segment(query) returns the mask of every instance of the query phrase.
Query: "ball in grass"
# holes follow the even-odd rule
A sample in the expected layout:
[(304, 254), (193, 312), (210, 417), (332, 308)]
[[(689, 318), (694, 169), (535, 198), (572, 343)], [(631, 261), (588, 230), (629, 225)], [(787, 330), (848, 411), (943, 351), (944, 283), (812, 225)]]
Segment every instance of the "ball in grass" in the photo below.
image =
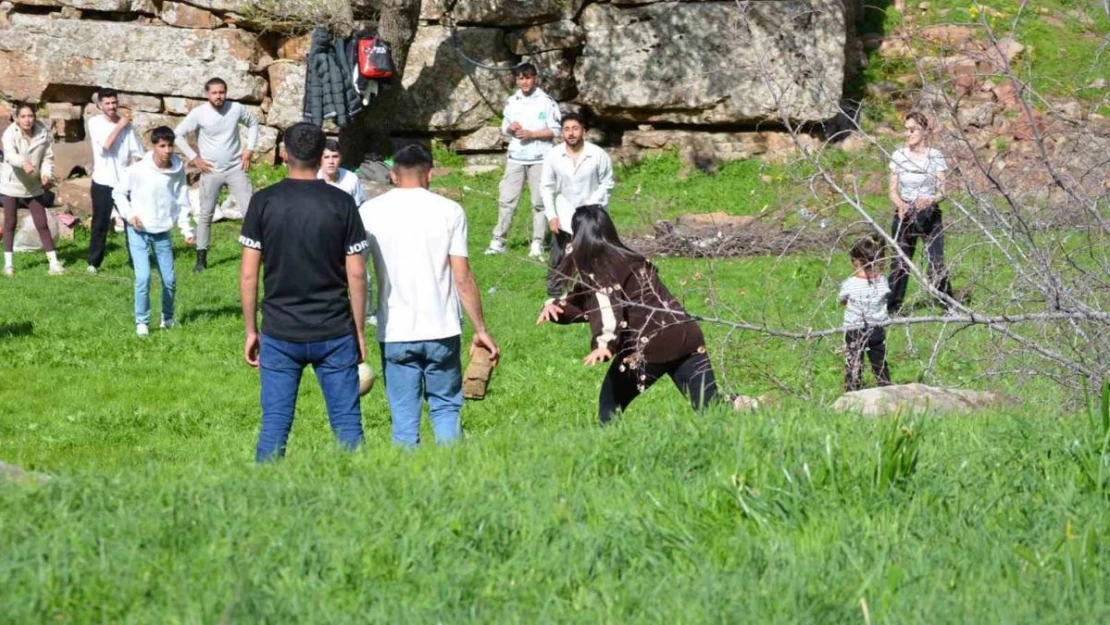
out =
[(360, 396), (366, 395), (373, 387), (375, 377), (371, 367), (365, 362), (358, 365), (359, 383), (359, 392)]

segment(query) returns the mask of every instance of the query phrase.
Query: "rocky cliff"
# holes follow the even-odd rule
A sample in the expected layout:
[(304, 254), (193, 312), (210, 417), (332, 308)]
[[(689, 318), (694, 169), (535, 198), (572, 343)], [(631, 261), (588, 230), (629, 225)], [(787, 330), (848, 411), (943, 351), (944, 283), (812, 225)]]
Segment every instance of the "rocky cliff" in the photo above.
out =
[[(423, 0), (421, 23), (404, 71), (405, 92), (393, 110), (372, 109), (369, 115), (386, 116), (397, 135), (435, 137), (463, 152), (492, 152), (504, 147), (494, 127), (512, 80), (505, 68), (526, 59), (540, 67), (542, 87), (564, 104), (589, 108), (608, 142), (633, 147), (657, 147), (703, 134), (714, 145), (738, 145), (744, 154), (759, 153), (767, 144), (743, 132), (786, 116), (798, 121), (822, 121), (835, 115), (849, 63), (845, 61), (860, 0), (692, 1), (612, 0)], [(272, 158), (282, 130), (300, 119), (307, 39), (262, 31), (249, 20), (252, 3), (233, 0), (11, 0), (0, 3), (0, 99), (38, 102), (59, 136), (59, 173), (89, 166), (82, 118), (95, 112), (91, 98), (99, 86), (116, 87), (140, 130), (175, 122), (202, 99), (205, 79), (218, 75), (229, 83), (229, 97), (251, 105), (265, 122), (260, 158)], [(369, 15), (370, 2), (351, 0), (353, 16)]]

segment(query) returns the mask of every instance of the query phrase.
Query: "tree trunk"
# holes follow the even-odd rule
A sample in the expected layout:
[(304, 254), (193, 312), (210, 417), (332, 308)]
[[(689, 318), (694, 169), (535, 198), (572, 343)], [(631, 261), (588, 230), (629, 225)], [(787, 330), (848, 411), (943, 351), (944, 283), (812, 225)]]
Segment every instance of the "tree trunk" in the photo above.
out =
[(416, 34), (422, 0), (382, 0), (377, 30), (379, 35), (391, 44), (395, 73), (391, 86), (370, 102), (369, 106), (362, 111), (354, 123), (342, 129), (340, 139), (345, 161), (356, 166), (364, 161), (380, 162), (393, 152), (389, 140), (390, 120), (376, 112), (388, 110), (402, 91), (401, 83), (409, 50)]

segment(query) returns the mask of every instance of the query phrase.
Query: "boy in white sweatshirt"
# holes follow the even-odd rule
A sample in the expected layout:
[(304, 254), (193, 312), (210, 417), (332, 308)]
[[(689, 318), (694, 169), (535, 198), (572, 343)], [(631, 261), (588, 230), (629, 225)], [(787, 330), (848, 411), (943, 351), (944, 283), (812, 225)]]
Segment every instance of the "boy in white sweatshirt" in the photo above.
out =
[(174, 327), (174, 311), (175, 281), (171, 232), (175, 221), (189, 244), (193, 242), (193, 234), (187, 220), (188, 189), (183, 161), (173, 153), (175, 136), (172, 128), (161, 126), (151, 131), (152, 151), (127, 168), (118, 186), (113, 189), (113, 198), (117, 208), (127, 223), (128, 242), (135, 270), (134, 309), (137, 336), (149, 336), (150, 309), (149, 292), (151, 277), (149, 248), (153, 248), (159, 270), (162, 286), (161, 329)]

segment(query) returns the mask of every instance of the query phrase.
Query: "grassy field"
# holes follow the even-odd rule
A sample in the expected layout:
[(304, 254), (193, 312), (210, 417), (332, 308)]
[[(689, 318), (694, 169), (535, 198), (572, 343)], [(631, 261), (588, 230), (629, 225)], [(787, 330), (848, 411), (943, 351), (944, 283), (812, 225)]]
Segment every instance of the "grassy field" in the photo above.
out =
[[(234, 223), (217, 227), (210, 272), (194, 277), (186, 248), (177, 249), (179, 328), (138, 339), (131, 321), (131, 278), (118, 239), (100, 276), (82, 274), (84, 240), (61, 248), (72, 273), (50, 279), (41, 255), (19, 255), (16, 278), (0, 283), (0, 459), (55, 476), (45, 484), (0, 483), (0, 623), (549, 623), (1096, 623), (1110, 619), (1110, 461), (1102, 431), (1078, 397), (1040, 378), (983, 380), (990, 338), (977, 331), (919, 327), (891, 333), (894, 380), (1002, 389), (1022, 401), (1012, 408), (968, 418), (928, 418), (911, 422), (863, 419), (830, 411), (843, 380), (836, 339), (798, 345), (706, 326), (714, 362), (730, 391), (757, 393), (788, 387), (777, 406), (747, 416), (722, 410), (696, 417), (667, 381), (656, 386), (612, 429), (595, 426), (595, 399), (602, 371), (581, 366), (589, 342), (585, 329), (532, 325), (543, 296), (543, 267), (525, 260), (527, 223), (519, 219), (506, 257), (481, 256), (496, 215), (496, 175), (477, 178), (449, 177), (435, 183), (465, 205), (470, 218), (470, 246), (492, 333), (505, 351), (487, 399), (464, 407), (465, 444), (402, 453), (389, 445), (388, 410), (380, 387), (362, 402), (369, 444), (355, 455), (336, 451), (314, 380), (307, 376), (286, 462), (259, 468), (251, 462), (259, 418), (257, 374), (242, 363)], [(694, 312), (789, 326), (835, 327), (841, 313), (831, 298), (848, 269), (843, 251), (729, 261), (661, 259), (664, 279)], [(647, 228), (653, 219), (692, 209), (751, 213), (786, 196), (759, 176), (781, 174), (755, 163), (728, 164), (715, 179), (697, 173), (679, 181), (677, 160), (664, 158), (622, 173), (612, 209), (622, 230)]]

